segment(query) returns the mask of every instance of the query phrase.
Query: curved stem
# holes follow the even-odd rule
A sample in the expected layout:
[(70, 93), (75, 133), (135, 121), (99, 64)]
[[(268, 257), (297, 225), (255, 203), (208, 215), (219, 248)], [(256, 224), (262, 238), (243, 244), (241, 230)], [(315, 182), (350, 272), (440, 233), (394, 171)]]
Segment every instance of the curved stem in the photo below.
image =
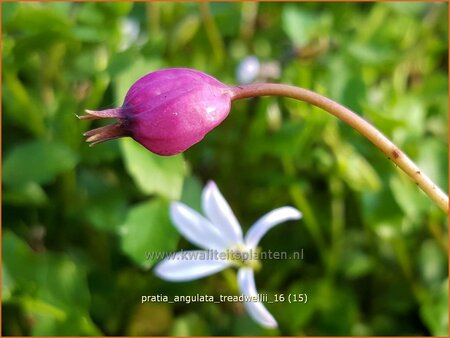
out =
[(336, 102), (312, 91), (297, 87), (283, 84), (259, 83), (242, 86), (237, 86), (232, 88), (233, 93), (232, 98), (233, 101), (246, 98), (258, 96), (283, 96), (303, 101), (319, 107), (340, 119), (352, 127), (369, 140), (383, 152), (419, 186), (442, 210), (448, 213), (449, 209), (449, 200), (447, 195), (426, 175), (418, 168), (416, 164), (393, 143), (371, 124), (347, 108)]

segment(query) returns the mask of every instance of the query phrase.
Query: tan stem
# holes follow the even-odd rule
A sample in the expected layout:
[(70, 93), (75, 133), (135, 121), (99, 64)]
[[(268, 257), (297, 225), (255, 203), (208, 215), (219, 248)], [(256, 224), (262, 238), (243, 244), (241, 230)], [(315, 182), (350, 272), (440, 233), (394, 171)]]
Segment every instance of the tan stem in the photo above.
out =
[(324, 110), (337, 117), (352, 127), (369, 140), (383, 152), (419, 186), (442, 210), (448, 213), (449, 209), (449, 200), (447, 195), (424, 173), (418, 168), (416, 164), (393, 143), (371, 124), (344, 106), (328, 98), (309, 90), (284, 84), (260, 83), (233, 87), (233, 101), (257, 96), (282, 96), (303, 101), (316, 106)]

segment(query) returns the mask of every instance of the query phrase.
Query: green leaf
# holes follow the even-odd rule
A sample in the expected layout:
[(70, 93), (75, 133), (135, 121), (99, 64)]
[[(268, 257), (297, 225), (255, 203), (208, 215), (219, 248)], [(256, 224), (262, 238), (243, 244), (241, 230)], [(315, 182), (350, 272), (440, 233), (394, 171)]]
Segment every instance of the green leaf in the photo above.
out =
[(365, 102), (367, 100), (366, 96), (366, 86), (362, 78), (359, 74), (357, 74), (350, 77), (346, 82), (342, 95), (342, 100), (341, 104), (345, 105), (347, 107), (356, 112), (362, 112), (361, 106), (361, 102)]
[(171, 42), (171, 50), (175, 51), (179, 49), (185, 45), (192, 40), (197, 32), (200, 25), (200, 20), (198, 15), (189, 15), (184, 18), (177, 26), (173, 35), (173, 37), (170, 42)]
[(81, 191), (85, 192), (89, 197), (85, 206), (80, 203), (80, 206), (89, 222), (96, 228), (101, 230), (116, 232), (118, 228), (123, 223), (127, 209), (127, 204), (126, 187), (124, 183), (117, 180), (113, 173), (106, 171), (96, 173), (89, 171), (80, 171), (78, 178), (78, 185)]
[(3, 194), (3, 201), (5, 204), (18, 205), (24, 206), (25, 205), (42, 206), (48, 202), (48, 198), (45, 192), (41, 186), (34, 182), (30, 182), (20, 187), (16, 187), (13, 189), (7, 189)]
[(388, 241), (398, 236), (401, 222), (403, 217), (399, 215), (398, 207), (392, 196), (387, 189), (384, 189), (378, 193), (368, 192), (362, 192), (362, 198), (363, 210), (365, 218), (370, 220), (370, 226), (379, 238), (384, 241)]
[(340, 140), (340, 136), (335, 127), (330, 127), (323, 136), (325, 141), (332, 149), (336, 158), (336, 164), (339, 173), (349, 186), (358, 191), (363, 191), (367, 189), (372, 190), (378, 190), (380, 187), (380, 180), (378, 175), (370, 163), (349, 143), (344, 143)]
[(418, 157), (416, 162), (420, 169), (436, 183), (439, 187), (445, 191), (448, 191), (448, 174), (449, 170), (448, 163), (448, 145), (435, 138), (428, 137), (421, 140), (418, 151)]
[(428, 8), (426, 7), (430, 7), (431, 3), (421, 2), (410, 2), (406, 3), (398, 2), (386, 2), (386, 6), (391, 8), (401, 14), (411, 15), (415, 15), (419, 16)]
[(101, 334), (89, 317), (88, 310), (90, 298), (85, 269), (71, 258), (47, 252), (41, 253), (35, 252), (20, 238), (11, 232), (6, 230), (2, 239), (2, 248), (3, 266), (7, 279), (2, 280), (7, 283), (7, 290), (12, 293), (11, 300), (22, 305), (26, 313), (33, 320), (32, 335), (50, 334), (57, 335), (97, 335)]
[(362, 250), (355, 247), (355, 245), (349, 241), (347, 241), (346, 246), (347, 248), (344, 252), (341, 262), (342, 269), (348, 279), (355, 279), (363, 277), (368, 275), (373, 269), (375, 265), (372, 257)]
[(181, 195), (185, 173), (185, 167), (182, 154), (168, 157), (160, 156), (152, 153), (134, 140), (128, 138), (122, 139), (120, 143), (125, 162), (126, 169), (142, 192), (146, 194), (157, 194), (172, 199), (179, 199)]
[(286, 306), (286, 311), (289, 316), (290, 320), (284, 319), (283, 321), (292, 328), (293, 331), (300, 329), (305, 326), (313, 315), (316, 309), (315, 300), (317, 286), (310, 281), (306, 280), (300, 282), (294, 282), (289, 288), (287, 295), (297, 295), (301, 294), (306, 293), (308, 297), (308, 301), (306, 304), (299, 302), (293, 302), (289, 304), (280, 304), (280, 306)]
[(388, 137), (390, 138), (392, 134), (396, 129), (400, 128), (404, 128), (406, 123), (405, 123), (404, 119), (394, 117), (389, 113), (384, 112), (383, 110), (379, 110), (374, 107), (370, 104), (361, 104), (362, 106), (361, 112), (364, 112), (366, 118), (371, 121), (374, 126), (375, 126), (381, 131)]
[(28, 183), (33, 182), (40, 184), (44, 184), (49, 183), (55, 179), (57, 175), (74, 168), (78, 160), (77, 155), (69, 148), (64, 144), (41, 141), (32, 141), (18, 146), (8, 153), (4, 161), (3, 174), (3, 179), (6, 184), (12, 186), (23, 186)]
[(82, 283), (84, 272), (76, 265), (74, 261), (49, 253), (39, 253), (33, 252), (29, 246), (21, 239), (11, 232), (7, 231), (4, 235), (3, 240), (3, 254), (4, 264), (13, 282), (14, 287), (20, 286), (31, 296), (35, 295), (35, 290), (39, 290), (38, 297), (42, 301), (62, 309), (67, 308), (85, 309), (89, 303), (89, 293), (86, 284)]
[(444, 280), (439, 289), (430, 297), (425, 301), (421, 308), (421, 316), (429, 329), (431, 330), (431, 335), (436, 336), (448, 336), (448, 279)]
[(322, 15), (312, 12), (306, 11), (297, 5), (288, 5), (283, 8), (282, 17), (282, 22), (284, 30), (291, 40), (296, 46), (301, 47), (307, 44), (312, 40), (322, 35), (321, 32), (326, 31), (328, 26), (329, 28), (331, 22), (330, 17), (326, 15)]
[(40, 304), (35, 302), (28, 305), (28, 307), (34, 307), (30, 310), (31, 316), (36, 324), (33, 327), (32, 333), (36, 336), (43, 336), (46, 334), (50, 333), (55, 336), (70, 336), (74, 335), (87, 336), (103, 336), (102, 332), (97, 328), (89, 316), (80, 314), (74, 311), (68, 311), (67, 315), (65, 315), (63, 320), (55, 320), (55, 316), (48, 313), (53, 309), (46, 308), (46, 304)]
[[(340, 288), (338, 293), (329, 280), (325, 280), (319, 283), (317, 296), (321, 298), (317, 300), (318, 315), (317, 313), (317, 327), (312, 329), (310, 335), (324, 335), (325, 332), (329, 331), (336, 332), (337, 335), (342, 335), (346, 332), (351, 332), (352, 325), (356, 320), (358, 312), (355, 295), (352, 289), (348, 288)], [(323, 328), (327, 328), (324, 331)]]
[(420, 247), (418, 259), (421, 278), (426, 286), (431, 289), (440, 283), (447, 275), (447, 266), (446, 255), (444, 255), (442, 251), (440, 251), (438, 246), (434, 240), (428, 239), (422, 243)]
[(108, 71), (111, 76), (114, 77), (127, 70), (130, 65), (139, 55), (139, 49), (134, 46), (132, 46), (124, 51), (122, 51), (111, 55), (111, 59), (110, 63), (108, 67)]
[(378, 190), (380, 187), (380, 181), (378, 175), (368, 161), (355, 150), (352, 146), (347, 145), (342, 147), (341, 151), (336, 153), (338, 169), (344, 179), (354, 190), (361, 191), (366, 189), (371, 190)]
[(15, 14), (8, 24), (9, 24), (9, 29), (20, 29), (24, 32), (33, 35), (44, 32), (54, 35), (63, 35), (69, 32), (70, 24), (70, 20), (68, 16), (64, 16), (61, 11), (53, 10), (49, 10), (44, 6), (34, 6), (22, 4), (15, 13)]
[[(2, 266), (13, 281), (8, 283), (11, 289), (11, 284), (15, 287), (20, 285), (23, 290), (35, 289), (34, 274), (33, 267), (37, 266), (38, 259), (37, 256), (33, 255), (31, 250), (26, 243), (10, 231), (6, 231), (3, 233), (2, 244)], [(30, 268), (27, 267), (28, 263)]]
[(104, 2), (102, 3), (96, 3), (96, 4), (105, 14), (113, 16), (116, 16), (120, 18), (127, 15), (132, 9), (134, 5), (133, 2)]
[(190, 312), (177, 317), (172, 326), (170, 333), (170, 335), (175, 336), (206, 336), (211, 334), (208, 329), (208, 325), (202, 317), (194, 313)]
[(14, 18), (15, 13), (17, 10), (19, 6), (18, 3), (10, 2), (6, 3), (2, 3), (2, 23), (4, 24), (10, 21), (13, 16)]
[(188, 176), (184, 181), (182, 195), (180, 200), (192, 208), (199, 212), (202, 210), (201, 203), (202, 189), (202, 185), (200, 181), (197, 177), (193, 176)]
[(353, 42), (348, 46), (346, 51), (349, 55), (352, 58), (358, 62), (365, 65), (376, 66), (384, 65), (389, 62), (393, 62), (396, 56), (394, 52), (388, 47), (383, 44), (379, 45), (374, 43), (369, 44), (365, 43)]
[(411, 147), (417, 142), (422, 142), (423, 135), (426, 130), (425, 117), (426, 112), (424, 105), (420, 100), (413, 96), (403, 96), (398, 100), (390, 113), (390, 117), (402, 119), (405, 123), (405, 128), (397, 128), (394, 132), (393, 137), (393, 141)]
[(164, 253), (175, 250), (179, 239), (179, 235), (169, 218), (168, 203), (160, 199), (154, 199), (150, 201), (142, 203), (130, 209), (127, 215), (125, 222), (121, 227), (120, 231), (122, 247), (123, 252), (144, 269), (149, 269), (156, 262), (162, 260)]
[(2, 287), (1, 285), (2, 293), (2, 303), (7, 302), (11, 299), (11, 297), (13, 289), (13, 278), (3, 264), (1, 268), (2, 270)]
[(417, 219), (420, 215), (420, 214), (425, 212), (431, 208), (433, 208), (433, 204), (431, 200), (426, 196), (412, 180), (406, 177), (402, 172), (397, 175), (393, 175), (390, 180), (390, 187), (392, 191), (393, 195), (395, 199), (398, 204), (409, 218), (413, 219)]
[(45, 130), (44, 119), (45, 115), (41, 109), (41, 105), (36, 103), (33, 98), (29, 89), (24, 85), (15, 72), (5, 69), (3, 76), (3, 94), (4, 114), (5, 122), (19, 126), (37, 136), (42, 136)]

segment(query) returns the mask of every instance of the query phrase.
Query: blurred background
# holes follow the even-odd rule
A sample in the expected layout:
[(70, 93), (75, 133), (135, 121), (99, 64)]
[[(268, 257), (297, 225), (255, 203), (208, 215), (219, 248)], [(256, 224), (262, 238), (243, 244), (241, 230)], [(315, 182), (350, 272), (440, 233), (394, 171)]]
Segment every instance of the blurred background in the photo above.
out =
[[(257, 81), (274, 81), (309, 88), (346, 105), (377, 126), (447, 192), (448, 182), (448, 5), (444, 3), (99, 3), (2, 3), (2, 225), (2, 335), (448, 335), (448, 226), (446, 217), (392, 162), (351, 128), (317, 108), (288, 99), (262, 98), (235, 102), (228, 118), (201, 142), (177, 157), (158, 157), (130, 139), (111, 141), (89, 148), (81, 134), (104, 123), (77, 120), (85, 109), (102, 109), (120, 106), (128, 88), (142, 75), (163, 67), (191, 67), (208, 73), (227, 84)], [(237, 295), (233, 269), (193, 282), (171, 283), (156, 278), (151, 269), (156, 262), (146, 259), (145, 252), (196, 248), (178, 235), (167, 214), (170, 200), (181, 200), (200, 211), (200, 193), (207, 180), (215, 180), (245, 230), (264, 213), (284, 205), (293, 205), (304, 213), (303, 220), (278, 226), (259, 243), (264, 250), (295, 252), (303, 249), (304, 260), (265, 261), (255, 280), (259, 292), (269, 295), (307, 293), (309, 302), (265, 304), (280, 324), (277, 330), (262, 329), (248, 317), (241, 304), (178, 303), (141, 303), (142, 295)]]

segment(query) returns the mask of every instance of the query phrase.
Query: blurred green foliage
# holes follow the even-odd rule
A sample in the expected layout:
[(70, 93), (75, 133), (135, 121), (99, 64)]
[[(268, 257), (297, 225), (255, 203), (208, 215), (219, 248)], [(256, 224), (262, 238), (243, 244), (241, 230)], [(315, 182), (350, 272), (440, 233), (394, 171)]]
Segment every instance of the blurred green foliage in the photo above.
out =
[[(235, 103), (228, 119), (196, 146), (172, 159), (155, 156), (130, 139), (111, 141), (89, 149), (81, 133), (100, 124), (76, 119), (85, 109), (119, 107), (130, 84), (144, 74), (162, 67), (192, 67), (209, 73), (226, 83), (235, 84), (235, 68), (244, 57), (254, 54), (262, 60), (281, 63), (280, 81), (320, 92), (355, 110), (374, 123), (442, 187), (448, 187), (448, 127), (448, 5), (444, 3), (132, 3), (2, 2), (2, 117), (3, 151), (2, 326), (4, 335), (448, 335), (448, 226), (445, 216), (388, 159), (352, 129), (319, 109), (287, 99), (260, 98)], [(260, 243), (264, 250), (295, 252), (304, 249), (304, 260), (265, 261), (255, 280), (259, 291), (272, 294), (308, 293), (308, 304), (275, 303), (266, 305), (281, 325), (278, 330), (264, 330), (247, 317), (241, 304), (141, 304), (141, 295), (232, 294), (236, 292), (232, 270), (190, 283), (171, 283), (160, 280), (149, 270), (156, 262), (146, 260), (145, 252), (191, 248), (172, 226), (167, 212), (169, 201), (179, 199), (199, 210), (201, 188), (207, 180), (215, 180), (246, 229), (261, 215), (277, 206), (294, 205), (304, 213), (303, 221), (279, 226)]]

